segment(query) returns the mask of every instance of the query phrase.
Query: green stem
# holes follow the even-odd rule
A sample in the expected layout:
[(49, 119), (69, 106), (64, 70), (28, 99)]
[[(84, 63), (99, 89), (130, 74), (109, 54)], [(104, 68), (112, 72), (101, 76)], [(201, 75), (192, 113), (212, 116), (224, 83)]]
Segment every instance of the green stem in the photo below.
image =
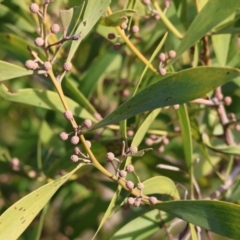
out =
[(155, 0), (153, 0), (153, 4), (156, 10), (157, 10), (160, 17), (160, 18), (166, 26), (174, 35), (180, 39), (184, 38), (183, 37), (183, 36), (174, 26), (168, 19), (165, 15), (164, 13), (159, 6), (158, 2)]
[[(133, 44), (125, 34), (120, 27), (116, 27), (116, 31), (117, 30), (119, 34), (128, 46), (135, 54), (145, 65), (149, 65), (149, 67), (153, 72), (157, 72), (157, 71), (151, 63), (149, 63), (149, 62), (142, 54)], [(112, 13), (111, 9), (112, 8), (108, 7), (107, 11), (110, 16)]]

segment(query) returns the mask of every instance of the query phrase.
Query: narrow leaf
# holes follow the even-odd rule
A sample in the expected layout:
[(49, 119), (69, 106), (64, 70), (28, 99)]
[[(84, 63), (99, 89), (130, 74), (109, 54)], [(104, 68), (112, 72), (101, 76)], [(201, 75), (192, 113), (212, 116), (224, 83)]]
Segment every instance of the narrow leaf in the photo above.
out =
[[(31, 105), (47, 109), (59, 111), (63, 113), (65, 111), (60, 99), (57, 93), (50, 91), (46, 90), (30, 89), (21, 89), (16, 92), (12, 93), (8, 90), (6, 86), (2, 84), (0, 84), (0, 96), (10, 101), (11, 101), (28, 104)], [(68, 104), (74, 115), (80, 117), (84, 119), (88, 118), (95, 122), (96, 122), (96, 119), (86, 110), (85, 109), (80, 107), (79, 104), (69, 98), (65, 97)]]
[(202, 139), (204, 144), (210, 149), (215, 152), (217, 152), (227, 154), (233, 155), (240, 156), (240, 147), (238, 146), (231, 146), (223, 145), (213, 146), (210, 142), (210, 141), (209, 137), (205, 134), (203, 134)]
[(129, 100), (123, 104), (111, 114), (91, 128), (95, 129), (109, 125), (131, 117), (143, 112), (152, 110), (158, 108), (171, 105), (184, 103), (188, 102), (192, 100), (203, 96), (215, 88), (232, 80), (239, 77), (239, 70), (231, 68), (205, 67), (198, 67), (200, 68), (195, 68), (184, 70), (166, 77), (160, 81), (157, 82), (149, 86)]
[(11, 79), (28, 75), (32, 75), (34, 71), (28, 70), (25, 68), (20, 67), (16, 65), (2, 61), (0, 61), (0, 82), (2, 81)]
[(173, 214), (175, 216), (195, 225), (199, 226), (203, 228), (224, 236), (234, 239), (240, 239), (239, 217), (240, 215), (240, 206), (235, 204), (218, 201), (200, 200), (199, 201), (195, 200), (196, 201), (178, 201), (164, 202), (157, 205), (157, 208), (162, 211)]
[(174, 62), (178, 57), (192, 46), (193, 46), (195, 42), (199, 40), (216, 26), (232, 14), (239, 8), (240, 8), (240, 1), (232, 0), (225, 1), (221, 0), (212, 0), (207, 2), (207, 3), (196, 17), (190, 26), (182, 41), (177, 50), (177, 57), (173, 60), (170, 62)]
[(114, 27), (119, 26), (125, 21), (126, 21), (126, 18), (123, 16), (132, 16), (137, 13), (135, 10), (127, 9), (126, 9), (119, 11), (115, 12), (112, 14), (106, 17), (103, 17), (100, 21), (99, 23), (105, 26), (110, 26)]
[(158, 194), (165, 194), (170, 196), (174, 199), (180, 199), (179, 193), (177, 188), (174, 182), (169, 178), (162, 176), (157, 176), (152, 178), (151, 178), (143, 182), (144, 183), (144, 187), (143, 192), (145, 195)]
[(36, 216), (47, 203), (54, 194), (79, 168), (83, 166), (83, 164), (79, 164), (74, 170), (58, 179), (55, 180), (47, 184), (32, 192), (17, 202), (5, 211), (0, 217), (0, 239), (3, 240), (17, 239), (22, 233), (30, 224)]

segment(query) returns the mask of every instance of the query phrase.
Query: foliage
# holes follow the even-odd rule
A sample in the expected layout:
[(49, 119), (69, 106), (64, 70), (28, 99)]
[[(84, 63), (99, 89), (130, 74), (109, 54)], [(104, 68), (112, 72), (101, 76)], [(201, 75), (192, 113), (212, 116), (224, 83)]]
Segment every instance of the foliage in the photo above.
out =
[(0, 39), (1, 47), (0, 58), (0, 191), (0, 240), (29, 239), (166, 239), (178, 238), (207, 239), (223, 237), (240, 239), (238, 223), (240, 212), (239, 172), (240, 148), (240, 113), (239, 42), (238, 35), (240, 2), (235, 0), (193, 0), (161, 0), (102, 0), (70, 1), (66, 0), (37, 2), (11, 0), (2, 2), (0, 6)]

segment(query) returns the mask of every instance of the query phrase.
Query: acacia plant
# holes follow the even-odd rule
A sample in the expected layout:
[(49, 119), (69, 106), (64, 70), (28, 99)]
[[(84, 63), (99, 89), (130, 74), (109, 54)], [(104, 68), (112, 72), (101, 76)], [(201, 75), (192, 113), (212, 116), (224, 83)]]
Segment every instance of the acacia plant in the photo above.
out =
[(239, 200), (240, 144), (240, 107), (239, 32), (240, 1), (236, 0), (168, 0), (164, 1), (156, 0), (105, 0), (55, 1), (45, 0), (35, 1), (4, 1), (0, 6), (1, 28), (0, 95), (1, 99), (0, 180), (1, 191), (0, 200), (0, 240), (27, 239), (173, 239), (213, 239), (215, 233), (233, 239), (240, 239), (239, 217), (240, 213)]

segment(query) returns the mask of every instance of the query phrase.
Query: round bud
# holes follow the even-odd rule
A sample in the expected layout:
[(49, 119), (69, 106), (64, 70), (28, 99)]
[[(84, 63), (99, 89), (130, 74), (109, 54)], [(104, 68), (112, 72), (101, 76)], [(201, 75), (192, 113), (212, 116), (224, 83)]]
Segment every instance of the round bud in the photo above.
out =
[(57, 23), (53, 24), (52, 25), (50, 29), (51, 32), (55, 34), (59, 32), (60, 31), (60, 27), (59, 24), (55, 24)]
[(165, 7), (168, 8), (171, 6), (171, 0), (166, 0), (165, 3)]
[(28, 172), (28, 176), (31, 178), (32, 178), (36, 177), (37, 173), (35, 172), (37, 171), (31, 170)]
[(73, 40), (79, 40), (82, 36), (80, 33), (78, 34), (74, 34), (72, 37)]
[(128, 97), (130, 94), (130, 93), (129, 89), (124, 89), (122, 93), (124, 97)]
[(158, 14), (154, 14), (155, 21), (156, 20), (160, 20), (160, 15)]
[(151, 134), (150, 137), (151, 139), (155, 140), (159, 137), (157, 135), (153, 134)]
[(70, 71), (72, 67), (72, 63), (68, 62), (64, 63), (63, 67), (65, 71)]
[(87, 146), (89, 147), (87, 148), (91, 148), (91, 142), (87, 140), (85, 141)]
[(152, 4), (151, 3), (151, 0), (142, 0), (143, 4), (148, 5)]
[(100, 121), (101, 119), (102, 121), (102, 116), (98, 113), (97, 112), (93, 114), (96, 120)]
[(176, 56), (176, 52), (174, 50), (170, 50), (168, 53), (169, 58), (175, 58)]
[(74, 153), (78, 155), (82, 152), (81, 151), (80, 147), (75, 147), (74, 152), (76, 152)]
[(169, 139), (167, 137), (163, 137), (162, 142), (164, 145), (170, 144), (169, 143)]
[(132, 32), (134, 33), (138, 33), (139, 31), (139, 27), (136, 25), (135, 24), (132, 28)]
[(73, 162), (77, 162), (79, 159), (77, 155), (71, 155), (71, 159)]
[(165, 149), (163, 145), (161, 145), (158, 149), (158, 150), (160, 153), (164, 152)]
[(83, 126), (87, 128), (88, 130), (92, 125), (92, 121), (89, 119), (85, 119), (83, 123)]
[(127, 23), (125, 22), (124, 21), (121, 25), (121, 29), (123, 29), (123, 30), (127, 29)]
[(111, 152), (108, 152), (106, 155), (106, 160), (109, 162), (113, 161), (115, 159), (115, 155)]
[(127, 203), (131, 205), (133, 205), (135, 201), (135, 198), (131, 197), (130, 196), (127, 200)]
[(32, 3), (29, 8), (32, 13), (38, 13), (39, 11), (39, 5), (35, 3)]
[(159, 55), (159, 59), (161, 62), (165, 62), (166, 61), (166, 57), (165, 53), (160, 53)]
[(11, 159), (10, 164), (13, 170), (15, 171), (19, 171), (20, 169), (20, 162), (18, 158), (15, 157)]
[(40, 47), (44, 45), (44, 39), (40, 37), (37, 37), (34, 41), (35, 45), (39, 47)]
[(235, 130), (238, 131), (240, 131), (240, 124), (236, 124), (235, 126)]
[(143, 190), (144, 188), (144, 184), (143, 183), (139, 183), (138, 182), (137, 187), (139, 190)]
[(139, 197), (140, 198), (136, 198), (133, 205), (136, 207), (139, 207), (141, 204), (141, 198)]
[(119, 172), (119, 176), (123, 178), (126, 177), (127, 173), (125, 170), (120, 170)]
[(152, 146), (154, 142), (151, 138), (147, 138), (145, 141), (145, 144), (148, 146)]
[(68, 110), (64, 112), (64, 117), (68, 120), (72, 120), (73, 118), (73, 113), (69, 110)]
[(227, 95), (224, 99), (224, 103), (228, 106), (231, 105), (232, 101), (232, 98), (228, 96)]
[(134, 135), (134, 131), (132, 130), (128, 130), (127, 133), (128, 136), (131, 137)]
[(180, 105), (179, 104), (175, 104), (174, 106), (173, 104), (173, 108), (176, 110), (179, 109)]
[(153, 205), (157, 203), (157, 201), (158, 201), (156, 197), (152, 196), (150, 198), (149, 196), (149, 200), (148, 198), (150, 204), (154, 204)]
[(130, 154), (131, 155), (138, 152), (138, 148), (136, 146), (132, 146), (130, 147), (126, 150), (126, 154)]
[(52, 68), (52, 64), (51, 63), (47, 61), (46, 63), (45, 61), (43, 65), (45, 70), (48, 71)]
[(167, 73), (165, 68), (160, 67), (159, 69), (159, 73), (163, 76), (167, 74), (165, 73)]
[(120, 50), (121, 46), (121, 44), (119, 43), (115, 43), (114, 46), (114, 50)]
[(73, 136), (71, 139), (71, 143), (75, 145), (79, 143), (79, 137), (77, 136)]
[(108, 35), (108, 39), (112, 40), (116, 38), (116, 35), (113, 33), (109, 33)]
[(131, 181), (126, 181), (126, 183), (125, 183), (127, 188), (131, 190), (134, 188), (134, 183)]
[(125, 170), (130, 173), (133, 172), (134, 172), (134, 166), (130, 164), (128, 165), (127, 165)]
[(62, 132), (62, 134), (61, 132), (59, 136), (60, 138), (60, 139), (64, 141), (68, 139), (68, 134), (66, 132)]
[(26, 68), (30, 70), (34, 70), (37, 69), (38, 65), (37, 63), (32, 60), (27, 60), (25, 64)]

